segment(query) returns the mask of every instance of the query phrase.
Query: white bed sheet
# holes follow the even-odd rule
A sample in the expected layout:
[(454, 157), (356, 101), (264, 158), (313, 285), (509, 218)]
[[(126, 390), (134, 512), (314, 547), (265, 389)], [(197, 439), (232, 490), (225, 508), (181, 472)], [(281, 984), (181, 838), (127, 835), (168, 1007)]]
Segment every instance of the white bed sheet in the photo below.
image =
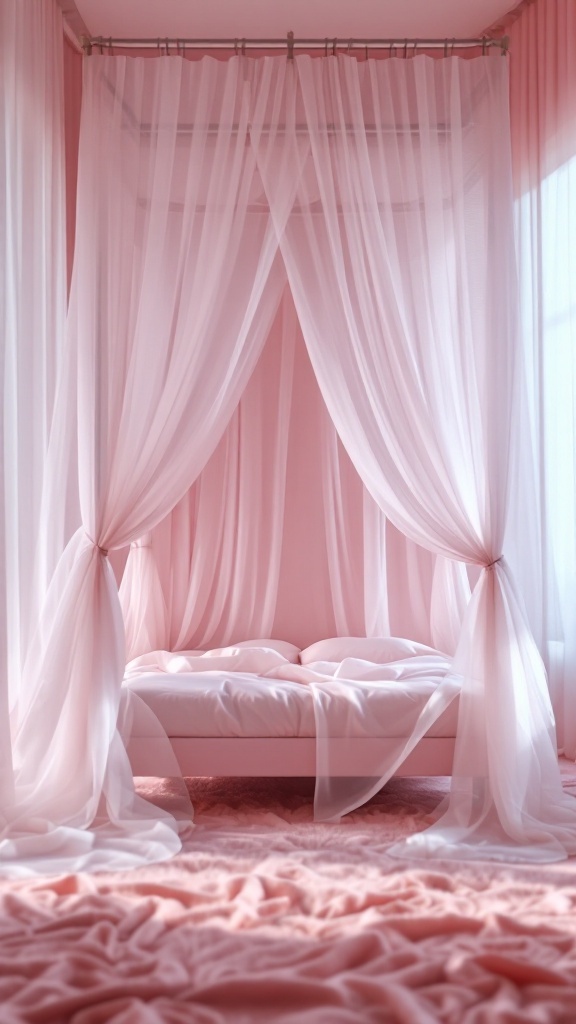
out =
[[(189, 673), (153, 673), (127, 678), (123, 684), (137, 694), (155, 714), (169, 737), (314, 737), (316, 732), (312, 689), (300, 682), (267, 678), (247, 672), (208, 671)], [(356, 707), (352, 722), (343, 708), (341, 735), (370, 735), (371, 720), (386, 721), (385, 734), (391, 738), (403, 735), (402, 723), (413, 709), (415, 700), (421, 705), (434, 691), (439, 679), (431, 678), (429, 682), (419, 680), (417, 697), (393, 684), (371, 688), (369, 681), (363, 682), (362, 701)], [(456, 735), (458, 704), (456, 699), (442, 713), (426, 734), (432, 737), (452, 737)], [(337, 703), (336, 718), (332, 725), (332, 736), (338, 736)]]

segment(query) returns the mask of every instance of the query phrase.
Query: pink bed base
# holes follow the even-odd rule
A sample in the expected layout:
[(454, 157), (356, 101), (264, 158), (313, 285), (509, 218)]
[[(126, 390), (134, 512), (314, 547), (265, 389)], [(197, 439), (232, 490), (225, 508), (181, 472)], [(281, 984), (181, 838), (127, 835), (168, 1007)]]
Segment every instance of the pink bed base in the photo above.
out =
[[(247, 738), (205, 738), (171, 737), (170, 741), (183, 777), (228, 777), (232, 776), (261, 777), (316, 776), (316, 738), (251, 737)], [(455, 738), (424, 738), (420, 741), (395, 774), (399, 776), (446, 776), (452, 773)], [(360, 738), (344, 740), (334, 774), (345, 776), (372, 775), (370, 767), (374, 762), (371, 754), (375, 749), (381, 753), (386, 743), (396, 745), (398, 740)], [(164, 742), (145, 737), (133, 737), (127, 747), (134, 776), (149, 776), (162, 775)]]

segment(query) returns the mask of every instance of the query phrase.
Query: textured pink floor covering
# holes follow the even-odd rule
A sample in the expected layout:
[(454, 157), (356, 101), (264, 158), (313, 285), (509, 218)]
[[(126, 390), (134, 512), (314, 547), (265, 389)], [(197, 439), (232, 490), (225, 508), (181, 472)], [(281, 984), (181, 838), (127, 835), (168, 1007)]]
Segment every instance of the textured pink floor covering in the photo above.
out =
[[(305, 780), (198, 780), (190, 783), (197, 824), (181, 856), (167, 864), (119, 875), (80, 876), (0, 885), (0, 1024), (109, 1024), (200, 1024), (278, 1022), (285, 1024), (433, 1024), (555, 1024), (576, 1022), (576, 862), (527, 869), (509, 866), (434, 863), (429, 869), (387, 858), (387, 845), (423, 825), (445, 788), (445, 780), (394, 779), (371, 803), (338, 826), (312, 824), (312, 784)], [(169, 804), (170, 790), (144, 779), (141, 786)], [(576, 793), (576, 773), (565, 775), (565, 785)]]

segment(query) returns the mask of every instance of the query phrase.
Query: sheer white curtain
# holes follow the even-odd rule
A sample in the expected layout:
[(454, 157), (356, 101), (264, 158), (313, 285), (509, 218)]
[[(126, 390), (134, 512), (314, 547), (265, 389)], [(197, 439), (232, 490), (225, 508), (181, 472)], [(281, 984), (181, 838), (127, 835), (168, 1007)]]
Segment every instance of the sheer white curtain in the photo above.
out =
[(430, 631), (432, 645), (441, 651), (453, 655), (457, 648), (466, 610), (471, 596), (470, 584), (467, 569), (464, 563), (438, 555), (435, 560), (430, 597)]
[(386, 636), (391, 634), (390, 615), (390, 606), (387, 534), (387, 520), (382, 510), (363, 486), (362, 505), (363, 533), (363, 560), (364, 620), (366, 637)]
[[(381, 509), (362, 483), (340, 441), (332, 420), (327, 413), (322, 419), (322, 462), (320, 468), (325, 516), (325, 531), (332, 601), (338, 635), (404, 636), (433, 646), (443, 653), (454, 654), (459, 638), (463, 618), (471, 594), (466, 565), (440, 555), (434, 556), (391, 527)], [(391, 617), (396, 628), (392, 630)]]
[[(154, 543), (154, 534), (163, 527), (161, 523), (156, 529), (145, 534), (130, 545), (119, 589), (119, 595), (124, 623), (126, 655), (126, 662), (146, 652), (169, 648), (170, 613), (159, 568), (168, 554), (163, 550), (164, 559), (159, 563)], [(166, 561), (169, 574), (173, 571), (170, 561)], [(177, 508), (186, 502), (186, 496), (178, 504)]]
[[(503, 556), (510, 476), (516, 471), (514, 420), (518, 374), (517, 294), (514, 255), (506, 61), (491, 58), (393, 61), (357, 63), (342, 57), (316, 61), (301, 56), (289, 66), (267, 62), (262, 74), (265, 95), (274, 96), (283, 134), (267, 131), (265, 107), (253, 120), (253, 136), (309, 353), (331, 416), (365, 484), (390, 519), (411, 538), (439, 554), (483, 568), (465, 616), (453, 672), (434, 696), (435, 712), (462, 686), (455, 764), (449, 806), (437, 824), (401, 848), (418, 856), (482, 856), (532, 860), (558, 859), (576, 851), (576, 821), (571, 800), (562, 793), (556, 754), (556, 737), (545, 672)], [(366, 795), (366, 785), (355, 793), (325, 779), (319, 797), (327, 817), (344, 812)], [(330, 734), (329, 707), (319, 700), (319, 733)], [(322, 756), (321, 772), (330, 775), (330, 746)], [(309, 132), (298, 130), (303, 118)]]
[(270, 637), (276, 606), (283, 530), (289, 419), (290, 415), (296, 316), (290, 296), (285, 294), (272, 325), (255, 321), (255, 329), (271, 334), (220, 443), (190, 491), (156, 529), (131, 550), (120, 592), (127, 629), (127, 660), (154, 649), (182, 650), (223, 646), (242, 639)]
[[(66, 347), (46, 473), (49, 487), (57, 489), (60, 468), (75, 440), (74, 425), (77, 414), (78, 464), (82, 526), (69, 541), (52, 578), (38, 630), (28, 652), (13, 719), (14, 799), (3, 808), (5, 818), (0, 845), (0, 867), (3, 873), (122, 866), (170, 856), (180, 845), (175, 821), (135, 796), (129, 764), (116, 728), (125, 658), (123, 624), (116, 584), (107, 557), (108, 549), (124, 546), (151, 529), (182, 496), (205, 463), (243, 391), (258, 357), (258, 336), (250, 329), (272, 269), (277, 246), (267, 215), (260, 212), (250, 233), (244, 231), (249, 204), (262, 192), (247, 141), (249, 112), (241, 61), (192, 63), (172, 58), (154, 60), (96, 57), (86, 60), (80, 154), (77, 238)], [(41, 528), (56, 537), (60, 513), (53, 502), (53, 519), (45, 517)], [(265, 291), (275, 308), (278, 298), (272, 286)]]
[(368, 635), (389, 636), (385, 536), (386, 522), (378, 507), (366, 492), (339, 439), (332, 421), (324, 408), (321, 420), (321, 458), (320, 471), (324, 512), (324, 526), (330, 588), (337, 636)]
[[(526, 471), (516, 482), (508, 542), (511, 561), (527, 601), (528, 612), (548, 673), (550, 690), (557, 721), (559, 743), (569, 757), (576, 758), (576, 307), (575, 297), (576, 265), (576, 74), (576, 10), (571, 0), (557, 0), (552, 4), (538, 0), (521, 12), (511, 26), (511, 119), (517, 241), (521, 303), (521, 330), (526, 359), (527, 399), (523, 455)], [(539, 549), (539, 559), (525, 559), (526, 547)]]
[(56, 375), (63, 341), (66, 304), (65, 199), (61, 12), (51, 0), (39, 5), (33, 0), (6, 0), (0, 6), (0, 108), (3, 117), (0, 144), (0, 392), (3, 401), (0, 422), (0, 680), (0, 806), (4, 807), (13, 786), (8, 708), (14, 704), (34, 615), (34, 555), (39, 522), (44, 464), (53, 405)]

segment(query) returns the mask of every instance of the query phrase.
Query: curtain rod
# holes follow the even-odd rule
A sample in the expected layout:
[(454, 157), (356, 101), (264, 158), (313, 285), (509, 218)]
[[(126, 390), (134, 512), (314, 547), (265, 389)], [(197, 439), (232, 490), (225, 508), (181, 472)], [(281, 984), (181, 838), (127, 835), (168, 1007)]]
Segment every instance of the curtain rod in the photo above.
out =
[(294, 39), (294, 32), (288, 32), (286, 39), (249, 39), (245, 38), (223, 39), (175, 38), (145, 38), (81, 37), (81, 45), (87, 55), (91, 55), (93, 47), (99, 48), (101, 53), (104, 49), (125, 48), (156, 48), (167, 55), (171, 53), (180, 54), (194, 49), (212, 50), (216, 49), (233, 50), (238, 54), (244, 54), (247, 48), (264, 50), (286, 49), (288, 58), (292, 58), (296, 47), (306, 50), (316, 49), (324, 50), (326, 55), (336, 55), (337, 51), (344, 50), (349, 53), (358, 48), (366, 50), (387, 49), (395, 56), (413, 56), (418, 49), (443, 49), (445, 57), (451, 55), (454, 49), (481, 48), (484, 54), (489, 47), (500, 47), (503, 56), (508, 52), (509, 37), (495, 38), (487, 37), (460, 39), (414, 39), (400, 38), (380, 39), (374, 38), (368, 39), (310, 38)]

